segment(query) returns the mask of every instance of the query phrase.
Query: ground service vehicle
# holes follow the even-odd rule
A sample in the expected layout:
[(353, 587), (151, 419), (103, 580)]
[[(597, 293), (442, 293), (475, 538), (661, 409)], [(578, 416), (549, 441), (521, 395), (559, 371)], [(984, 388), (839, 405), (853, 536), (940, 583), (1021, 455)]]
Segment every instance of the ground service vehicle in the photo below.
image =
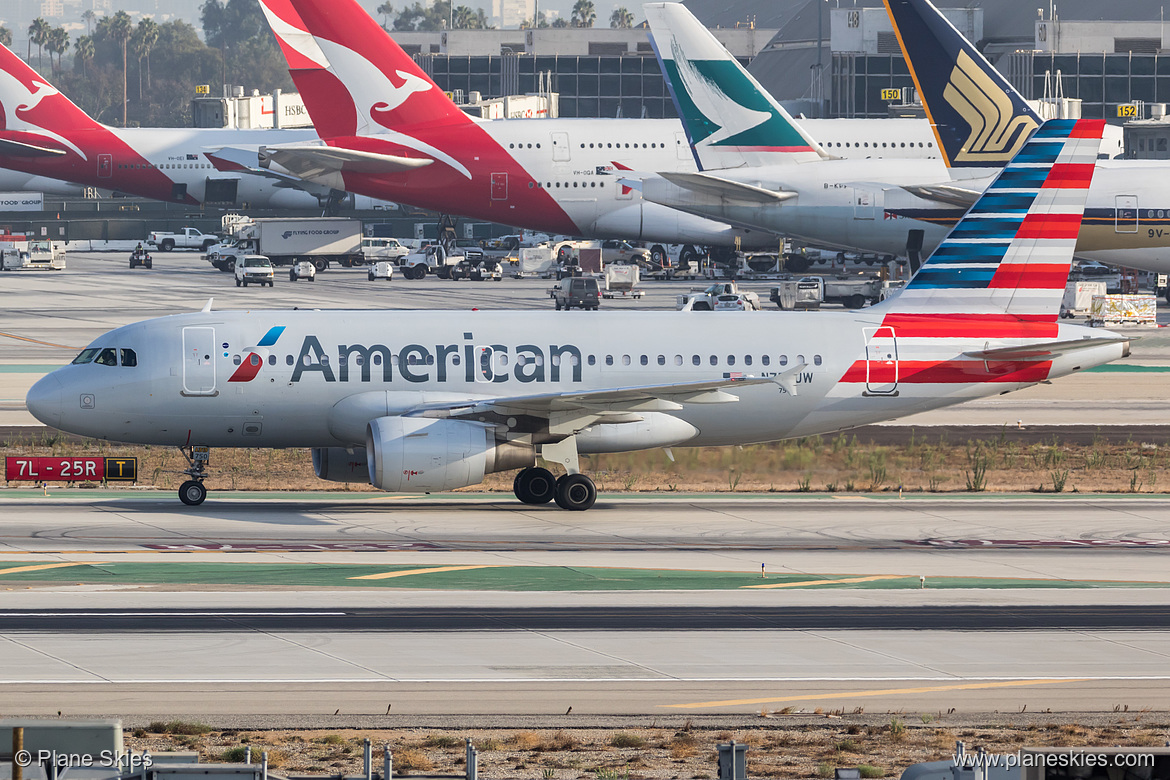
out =
[(717, 296), (714, 308), (715, 311), (756, 311), (750, 300), (742, 293), (737, 294), (726, 294)]
[(637, 287), (640, 280), (640, 266), (634, 263), (614, 263), (606, 265), (604, 273), (605, 290), (602, 296), (610, 300), (616, 296), (642, 298), (645, 292)]
[(600, 294), (598, 280), (593, 277), (578, 277), (565, 277), (554, 287), (553, 294), (556, 310), (578, 308), (592, 310), (598, 310)]
[(0, 270), (62, 270), (66, 269), (65, 252), (48, 239), (31, 239), (19, 234), (0, 234)]
[(360, 220), (345, 218), (280, 219), (256, 219), (238, 226), (235, 242), (229, 246), (212, 247), (217, 251), (217, 259), (208, 258), (220, 268), (235, 261), (242, 255), (261, 254), (269, 258), (273, 265), (287, 265), (300, 260), (312, 261), (318, 271), (325, 270), (331, 261), (346, 266), (362, 265), (366, 262), (362, 250), (362, 224)]
[[(800, 279), (801, 283), (816, 283), (820, 289), (819, 298), (820, 302), (840, 304), (850, 309), (860, 309), (868, 303), (875, 304), (882, 299), (885, 286), (881, 279), (851, 276), (811, 276)], [(780, 308), (786, 308), (783, 285), (771, 288), (769, 299)]]
[[(99, 336), (71, 362), (40, 379), (28, 392), (25, 406), (44, 425), (86, 437), (180, 448), (190, 464), (178, 497), (191, 506), (205, 501), (210, 448), (311, 447), (315, 473), (324, 480), (368, 483), (381, 490), (430, 493), (479, 484), (487, 473), (517, 470), (513, 484), (517, 499), (532, 506), (553, 501), (565, 510), (588, 510), (598, 498), (595, 483), (581, 471), (581, 454), (683, 446), (727, 446), (819, 435), (1018, 390), (1127, 357), (1131, 339), (1124, 334), (1058, 322), (1058, 311), (1104, 123), (1100, 120), (1053, 120), (1042, 126), (901, 293), (867, 309), (826, 315), (767, 311), (748, 318), (655, 311), (611, 311), (605, 316), (539, 311), (268, 310), (200, 311), (131, 323)], [(1004, 199), (1023, 205), (1005, 213)], [(956, 258), (969, 273), (954, 273)], [(545, 465), (565, 470), (557, 479)]]
[(753, 310), (760, 310), (759, 296), (753, 292), (740, 290), (735, 281), (713, 283), (704, 289), (694, 289), (685, 294), (676, 297), (677, 309), (684, 310), (709, 311), (713, 310), (717, 298), (722, 295), (743, 295)]
[(374, 281), (378, 279), (392, 280), (394, 271), (394, 264), (389, 261), (383, 260), (373, 263), (368, 270), (368, 281)]
[(450, 278), (453, 268), (466, 259), (464, 255), (454, 250), (450, 251), (441, 244), (429, 244), (419, 250), (412, 252), (402, 260), (402, 272), (405, 279), (422, 279), (429, 271), (444, 279)]
[(361, 243), (361, 250), (365, 263), (371, 264), (384, 260), (398, 263), (412, 251), (395, 238), (365, 237)]
[(236, 260), (235, 271), (236, 287), (242, 286), (246, 287), (250, 284), (266, 284), (270, 287), (274, 286), (274, 270), (269, 258), (258, 255), (246, 255)]
[(131, 252), (129, 259), (129, 266), (131, 269), (142, 266), (148, 269), (152, 268), (152, 257), (144, 248), (137, 248)]
[(312, 262), (305, 260), (294, 262), (290, 268), (289, 275), (290, 281), (294, 282), (302, 279), (315, 282), (316, 268)]
[(186, 227), (177, 232), (152, 231), (146, 243), (157, 248), (161, 251), (167, 252), (177, 249), (197, 249), (205, 251), (210, 247), (220, 242), (220, 238), (215, 235), (203, 233), (195, 228)]

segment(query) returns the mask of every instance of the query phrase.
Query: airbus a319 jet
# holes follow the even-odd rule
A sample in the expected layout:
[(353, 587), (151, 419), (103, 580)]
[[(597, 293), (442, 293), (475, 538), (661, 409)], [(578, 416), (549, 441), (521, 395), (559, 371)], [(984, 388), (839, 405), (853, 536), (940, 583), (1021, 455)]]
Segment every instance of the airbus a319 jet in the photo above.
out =
[[(1102, 131), (1103, 121), (1048, 122), (1034, 135), (898, 296), (859, 312), (698, 315), (692, 312), (370, 311), (214, 311), (168, 316), (118, 328), (95, 339), (74, 361), (39, 380), (27, 395), (27, 407), (43, 423), (72, 433), (111, 440), (178, 446), (192, 461), (179, 496), (188, 505), (204, 501), (207, 459), (198, 456), (210, 447), (309, 447), (319, 478), (365, 483), (387, 491), (432, 492), (478, 484), (487, 473), (519, 468), (513, 487), (520, 501), (582, 511), (594, 505), (597, 489), (580, 467), (580, 455), (661, 447), (745, 444), (829, 432), (1023, 388), (1128, 355), (1127, 336), (1058, 322), (1058, 313)], [(561, 478), (537, 463), (537, 458), (566, 469)]]

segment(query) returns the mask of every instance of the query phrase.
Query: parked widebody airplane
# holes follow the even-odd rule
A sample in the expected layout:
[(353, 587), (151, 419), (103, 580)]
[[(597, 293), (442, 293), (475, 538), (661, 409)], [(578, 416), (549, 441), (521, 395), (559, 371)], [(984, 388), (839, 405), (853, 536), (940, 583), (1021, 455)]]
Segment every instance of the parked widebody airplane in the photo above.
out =
[[(354, 0), (265, 0), (261, 3), (289, 64), (293, 76), (323, 142), (319, 145), (287, 145), (265, 149), (260, 164), (334, 187), (436, 210), (559, 234), (731, 246), (738, 237), (744, 246), (775, 247), (777, 238), (769, 232), (739, 229), (643, 201), (639, 193), (606, 174), (621, 169), (695, 171), (692, 155), (678, 120), (634, 119), (565, 119), (474, 121), (458, 109), (388, 35)], [(845, 144), (840, 153), (851, 156), (938, 157), (933, 138), (923, 121), (899, 120), (884, 124), (824, 120), (813, 123), (824, 136)], [(802, 150), (782, 149), (782, 156), (799, 156)]]
[[(181, 447), (192, 462), (179, 497), (189, 505), (204, 501), (209, 447), (312, 447), (315, 472), (325, 480), (368, 482), (388, 491), (431, 492), (478, 484), (486, 473), (520, 468), (513, 485), (520, 501), (583, 511), (594, 504), (597, 490), (580, 468), (580, 454), (679, 446), (742, 444), (824, 433), (1019, 389), (1128, 355), (1128, 336), (1059, 322), (1058, 313), (1104, 122), (1056, 120), (1041, 127), (900, 294), (864, 311), (701, 316), (692, 312), (374, 311), (212, 311), (175, 315), (120, 327), (94, 340), (74, 361), (39, 380), (27, 394), (27, 408), (43, 423), (68, 432), (103, 439)], [(535, 461), (538, 457), (567, 471), (558, 479)]]
[(326, 187), (292, 177), (260, 176), (246, 172), (219, 172), (206, 155), (227, 148), (250, 148), (253, 156), (261, 145), (315, 139), (313, 130), (255, 130), (167, 128), (111, 128), (92, 119), (7, 48), (0, 46), (0, 167), (40, 178), (24, 184), (38, 190), (61, 191), (47, 185), (46, 178), (166, 201), (194, 204), (208, 202), (264, 208), (316, 208), (339, 194)]
[[(885, 0), (886, 7), (914, 81), (948, 165), (957, 170), (1005, 163), (1042, 120), (1019, 93), (953, 25), (927, 0)], [(1162, 273), (1170, 271), (1170, 193), (1165, 184), (1170, 175), (1170, 160), (1099, 159), (1077, 246), (1077, 256)], [(896, 207), (887, 210), (891, 216), (917, 217), (915, 211)]]
[[(705, 217), (792, 236), (814, 244), (900, 255), (930, 252), (996, 172), (1039, 124), (1032, 120), (1004, 124), (1014, 130), (1008, 146), (963, 158), (966, 164), (948, 169), (939, 160), (855, 161), (806, 159), (798, 165), (766, 165), (752, 150), (756, 145), (781, 142), (786, 136), (776, 128), (796, 127), (789, 116), (685, 7), (677, 3), (654, 3), (643, 6), (653, 32), (653, 43), (702, 171), (692, 174), (665, 171), (659, 176), (641, 175), (643, 198)], [(1144, 200), (1170, 207), (1170, 195), (1159, 182), (1170, 173), (1170, 161), (1099, 160), (1089, 197), (1089, 221), (1079, 237), (1076, 255), (1158, 272), (1170, 271), (1170, 231), (1142, 238), (1161, 246), (1159, 252), (1136, 251), (1132, 236), (1114, 229), (1114, 200), (1140, 192)], [(767, 136), (752, 128), (750, 144), (725, 129), (738, 117), (752, 117), (748, 107), (762, 103), (787, 122), (773, 121)], [(1006, 94), (985, 110), (1008, 110), (1011, 102)], [(965, 116), (983, 127), (999, 116), (990, 113), (983, 124), (968, 111)], [(1031, 111), (1020, 98), (1016, 110)], [(916, 34), (909, 43), (915, 46), (924, 36)], [(805, 134), (809, 146), (817, 142)]]

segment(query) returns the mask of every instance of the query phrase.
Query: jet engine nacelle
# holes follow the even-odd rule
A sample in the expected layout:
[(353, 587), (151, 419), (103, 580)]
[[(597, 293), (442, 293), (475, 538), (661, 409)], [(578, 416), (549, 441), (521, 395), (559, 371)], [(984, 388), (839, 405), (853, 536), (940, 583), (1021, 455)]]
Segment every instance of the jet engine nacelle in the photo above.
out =
[(340, 447), (313, 448), (311, 453), (314, 471), (317, 477), (324, 480), (340, 482), (353, 482), (368, 483), (370, 479), (367, 454), (367, 450), (355, 448), (351, 451)]
[(371, 484), (380, 489), (395, 492), (421, 492), (444, 491), (480, 483), (486, 473), (532, 465), (536, 461), (533, 447), (496, 442), (492, 426), (456, 420), (389, 416), (375, 419), (367, 426), (366, 449)]

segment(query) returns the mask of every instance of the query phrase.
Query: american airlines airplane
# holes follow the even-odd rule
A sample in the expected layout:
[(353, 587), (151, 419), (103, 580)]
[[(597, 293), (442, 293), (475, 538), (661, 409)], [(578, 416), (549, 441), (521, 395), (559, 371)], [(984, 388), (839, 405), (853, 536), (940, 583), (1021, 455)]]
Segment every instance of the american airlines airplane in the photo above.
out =
[[(435, 210), (558, 234), (731, 246), (738, 240), (746, 247), (775, 247), (773, 233), (742, 229), (645, 202), (637, 191), (607, 175), (616, 170), (695, 171), (693, 156), (678, 120), (632, 119), (563, 119), (475, 121), (458, 109), (417, 65), (354, 0), (262, 0), (262, 7), (287, 59), (294, 80), (323, 142), (319, 144), (288, 144), (262, 150), (261, 166), (337, 188)], [(860, 157), (880, 154), (893, 157), (938, 157), (932, 134), (921, 120), (892, 120), (886, 124), (852, 120), (813, 121), (818, 133), (845, 142), (843, 154)], [(783, 157), (800, 150), (774, 149)]]
[[(947, 156), (951, 170), (941, 160), (853, 161), (806, 156), (793, 165), (771, 164), (756, 151), (761, 145), (789, 143), (797, 132), (807, 147), (824, 149), (792, 119), (681, 3), (653, 3), (643, 6), (653, 32), (654, 47), (702, 171), (695, 173), (664, 172), (640, 176), (643, 198), (696, 215), (791, 236), (818, 245), (899, 255), (931, 252), (972, 201), (1040, 123), (1020, 96), (1001, 92), (1011, 88), (997, 75), (994, 83), (971, 63), (948, 82), (942, 65), (931, 59), (928, 68), (938, 90), (963, 104), (947, 116), (964, 127), (963, 135), (939, 133), (940, 146), (956, 146)], [(1170, 171), (1170, 161), (1120, 160), (1099, 160), (1076, 255), (1160, 273), (1170, 271), (1170, 231), (1135, 236), (1136, 216), (1124, 217), (1116, 204), (1131, 199), (1170, 210), (1170, 195), (1162, 183)], [(902, 40), (908, 51), (928, 40), (932, 31), (919, 30)], [(925, 4), (925, 0), (889, 0), (896, 5)], [(921, 95), (927, 101), (932, 83), (925, 81)], [(940, 14), (938, 23), (954, 30)], [(767, 125), (765, 109), (775, 117)]]
[(0, 167), (23, 173), (26, 180), (21, 187), (58, 192), (62, 189), (44, 180), (49, 179), (90, 187), (115, 190), (154, 199), (195, 205), (205, 202), (266, 208), (315, 208), (329, 201), (331, 189), (289, 176), (258, 176), (245, 171), (219, 172), (207, 156), (226, 148), (248, 148), (254, 156), (260, 146), (290, 141), (307, 141), (317, 137), (312, 130), (259, 130), (163, 128), (111, 128), (92, 119), (7, 48), (0, 46)]
[[(118, 328), (95, 339), (74, 361), (39, 380), (27, 394), (27, 408), (43, 423), (68, 432), (103, 439), (180, 447), (191, 462), (179, 498), (192, 506), (205, 501), (210, 447), (311, 447), (316, 475), (327, 480), (365, 482), (387, 491), (432, 492), (478, 484), (487, 473), (519, 468), (513, 486), (519, 501), (585, 511), (596, 502), (596, 486), (580, 469), (580, 455), (661, 447), (742, 444), (825, 433), (1015, 390), (1124, 357), (1130, 352), (1128, 336), (1058, 322), (1058, 313), (1104, 122), (1058, 120), (1047, 123), (1033, 136), (900, 294), (864, 311), (810, 315), (792, 312), (698, 315), (692, 312), (414, 311), (212, 311), (168, 316)], [(560, 479), (536, 461), (565, 467)]]

